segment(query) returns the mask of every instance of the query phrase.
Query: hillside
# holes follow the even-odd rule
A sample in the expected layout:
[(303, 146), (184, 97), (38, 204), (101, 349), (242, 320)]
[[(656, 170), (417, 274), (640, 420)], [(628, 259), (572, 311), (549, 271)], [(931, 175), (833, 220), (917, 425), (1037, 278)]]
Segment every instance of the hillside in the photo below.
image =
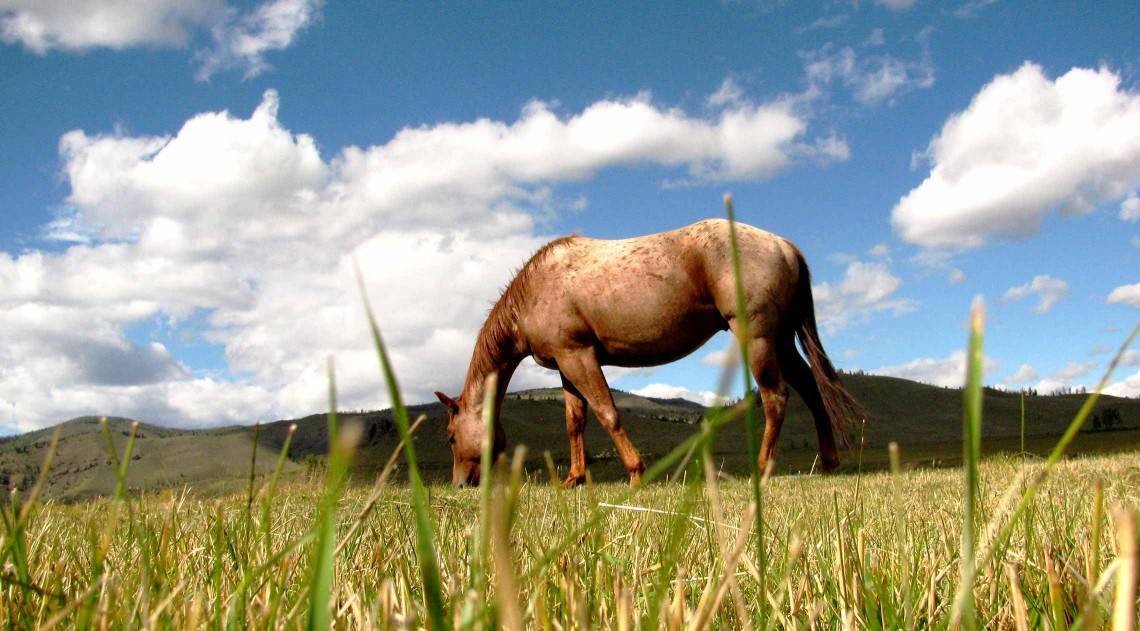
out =
[[(954, 464), (960, 452), (961, 418), (961, 391), (888, 377), (845, 374), (844, 381), (869, 413), (863, 433), (863, 465), (872, 469), (885, 460), (884, 445), (893, 440), (901, 444), (904, 461), (914, 465)], [(253, 442), (252, 427), (236, 427), (208, 430), (177, 430), (142, 424), (127, 479), (131, 487), (151, 489), (190, 486), (201, 493), (242, 488), (248, 478)], [(58, 457), (49, 479), (48, 495), (61, 498), (83, 498), (112, 492), (114, 475), (96, 417), (83, 417), (64, 422)], [(545, 389), (509, 394), (501, 411), (510, 449), (520, 443), (529, 447), (528, 467), (539, 472), (545, 468), (542, 452), (548, 450), (559, 467), (569, 462), (561, 390)], [(691, 401), (655, 399), (614, 391), (628, 434), (650, 463), (693, 433), (705, 408)], [(290, 424), (299, 425), (284, 475), (297, 477), (318, 466), (327, 448), (327, 421), (324, 413), (293, 420), (283, 420), (261, 425), (258, 441), (257, 474), (271, 471)], [(1085, 400), (1084, 394), (1026, 398), (1028, 450), (1042, 452), (1049, 449)], [(0, 485), (24, 488), (31, 484), (44, 457), (52, 430), (48, 429), (0, 440)], [(342, 414), (344, 422), (362, 425), (357, 465), (359, 479), (369, 479), (399, 441), (389, 410), (360, 414)], [(778, 460), (781, 473), (809, 470), (816, 453), (815, 428), (802, 401), (792, 395), (779, 446)], [(447, 480), (451, 459), (446, 440), (442, 406), (434, 402), (409, 408), (413, 417), (426, 413), (428, 419), (414, 437), (420, 460), (429, 480)], [(988, 451), (1019, 449), (1019, 395), (986, 389), (984, 405), (984, 448)], [(1083, 433), (1074, 447), (1080, 453), (1140, 448), (1140, 400), (1102, 397), (1096, 412), (1113, 407), (1129, 430)], [(625, 476), (608, 435), (591, 418), (586, 437), (591, 473), (601, 480)], [(725, 430), (715, 445), (714, 453), (729, 472), (745, 471), (747, 450), (740, 423)], [(117, 450), (122, 450), (130, 420), (109, 419)], [(844, 469), (855, 470), (858, 453), (844, 453)]]

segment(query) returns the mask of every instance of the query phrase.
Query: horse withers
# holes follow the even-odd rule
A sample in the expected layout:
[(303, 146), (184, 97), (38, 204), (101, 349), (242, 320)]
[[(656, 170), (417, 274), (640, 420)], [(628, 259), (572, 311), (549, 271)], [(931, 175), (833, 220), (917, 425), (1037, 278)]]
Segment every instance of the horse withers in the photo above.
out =
[[(708, 219), (676, 230), (622, 240), (599, 240), (576, 236), (560, 238), (539, 249), (514, 277), (490, 312), (477, 338), (461, 396), (454, 398), (435, 392), (448, 411), (448, 434), (453, 454), (453, 485), (478, 484), (483, 430), (482, 410), (486, 376), (497, 372), (496, 411), (517, 365), (529, 355), (540, 365), (561, 373), (571, 464), (565, 486), (581, 485), (586, 475), (584, 429), (588, 404), (611, 437), (633, 484), (638, 482), (646, 466), (626, 434), (601, 366), (647, 367), (669, 363), (692, 353), (718, 331), (732, 330), (735, 335), (748, 334), (749, 366), (759, 387), (765, 420), (760, 456), (761, 471), (773, 457), (786, 408), (788, 383), (798, 392), (813, 415), (824, 471), (833, 471), (840, 463), (832, 428), (847, 440), (846, 426), (858, 417), (859, 406), (842, 384), (822, 346), (817, 331), (808, 266), (799, 250), (785, 239), (752, 226), (736, 223), (745, 311), (738, 313), (728, 220)], [(496, 457), (505, 447), (505, 433), (496, 417), (493, 442)], [(807, 357), (806, 361), (795, 348), (796, 337)]]

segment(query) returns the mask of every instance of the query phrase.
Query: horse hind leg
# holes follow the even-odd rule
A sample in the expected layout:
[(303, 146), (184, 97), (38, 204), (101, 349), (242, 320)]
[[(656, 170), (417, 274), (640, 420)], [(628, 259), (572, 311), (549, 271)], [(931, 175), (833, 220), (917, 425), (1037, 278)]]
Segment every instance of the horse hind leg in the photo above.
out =
[(646, 467), (638, 451), (633, 445), (621, 424), (619, 413), (614, 403), (610, 389), (592, 348), (570, 351), (557, 358), (558, 366), (562, 374), (584, 397), (603, 427), (610, 435), (630, 477), (631, 484), (637, 484)]
[(581, 394), (573, 384), (563, 375), (562, 382), (564, 391), (567, 432), (570, 450), (570, 470), (566, 479), (563, 483), (563, 487), (573, 487), (584, 483), (586, 476), (586, 458), (584, 436), (586, 417), (586, 403)]
[(798, 352), (791, 337), (781, 346), (779, 354), (781, 366), (787, 380), (800, 396), (812, 414), (817, 433), (822, 466), (824, 471), (830, 473), (838, 469), (840, 462), (830, 419), (822, 400), (821, 394), (808, 364)]
[[(765, 424), (758, 462), (761, 471), (765, 471), (774, 460), (778, 438), (785, 418), (787, 399), (787, 388), (782, 372), (775, 341), (769, 338), (757, 337), (749, 340), (748, 348), (750, 368), (756, 381), (765, 418)], [(736, 334), (735, 320), (729, 324)]]

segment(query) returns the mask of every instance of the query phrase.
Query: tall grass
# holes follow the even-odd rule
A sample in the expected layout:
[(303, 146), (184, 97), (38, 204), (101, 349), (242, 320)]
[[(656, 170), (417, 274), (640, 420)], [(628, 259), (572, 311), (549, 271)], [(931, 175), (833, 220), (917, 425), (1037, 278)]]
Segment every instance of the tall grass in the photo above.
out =
[[(253, 475), (243, 492), (212, 498), (171, 491), (130, 493), (127, 486), (134, 430), (123, 440), (103, 431), (118, 483), (113, 497), (69, 505), (39, 501), (49, 481), (56, 437), (28, 497), (13, 492), (0, 508), (0, 625), (10, 628), (93, 627), (204, 628), (338, 628), (749, 629), (1134, 628), (1137, 615), (1136, 508), (1140, 501), (1140, 453), (1066, 461), (1062, 456), (1095, 402), (1095, 392), (1046, 461), (1001, 457), (981, 460), (982, 311), (978, 306), (971, 318), (961, 471), (904, 470), (893, 445), (890, 474), (763, 477), (755, 461), (749, 480), (734, 480), (717, 470), (711, 439), (741, 419), (752, 442), (759, 422), (752, 393), (738, 406), (714, 410), (689, 439), (651, 464), (639, 487), (601, 484), (562, 490), (552, 461), (549, 476), (525, 478), (520, 456), (494, 463), (487, 430), (478, 489), (427, 488), (418, 470), (413, 433), (423, 419), (410, 424), (379, 328), (366, 298), (365, 307), (382, 374), (390, 394), (409, 484), (395, 489), (387, 485), (399, 449), (370, 486), (353, 479), (354, 430), (337, 419), (334, 376), (330, 366), (329, 452), (322, 480), (281, 477), (292, 431), (268, 480)], [(488, 431), (493, 418), (493, 397), (483, 407)]]
[[(749, 346), (751, 337), (749, 332), (740, 252), (737, 240), (734, 206), (732, 196), (727, 194), (723, 197), (729, 225), (734, 282), (735, 303), (737, 316), (735, 320), (737, 328), (735, 332), (738, 342), (742, 368), (743, 390), (746, 395), (752, 392), (752, 378)], [(759, 512), (763, 514), (763, 497), (760, 483), (759, 458), (760, 445), (759, 441), (758, 414), (753, 398), (748, 397), (749, 404), (746, 409), (746, 438), (749, 450), (750, 476), (754, 502)], [(756, 553), (760, 567), (759, 576), (761, 593), (766, 592), (767, 571), (767, 557), (763, 518), (755, 519), (756, 535)], [(766, 609), (767, 603), (763, 598), (759, 604), (762, 613)]]

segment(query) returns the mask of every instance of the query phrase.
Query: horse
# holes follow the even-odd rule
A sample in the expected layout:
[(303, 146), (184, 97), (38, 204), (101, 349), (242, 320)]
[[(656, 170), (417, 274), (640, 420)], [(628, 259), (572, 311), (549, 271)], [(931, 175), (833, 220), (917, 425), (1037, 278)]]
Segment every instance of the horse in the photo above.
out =
[[(814, 418), (823, 471), (832, 472), (840, 466), (833, 429), (850, 445), (846, 426), (860, 415), (860, 406), (842, 384), (821, 343), (816, 324), (809, 269), (798, 247), (782, 237), (746, 224), (735, 223), (744, 296), (744, 313), (738, 313), (729, 221), (709, 218), (679, 229), (623, 240), (600, 240), (575, 235), (559, 238), (544, 245), (524, 264), (491, 309), (475, 343), (461, 395), (456, 398), (435, 392), (447, 411), (447, 431), (453, 458), (452, 481), (455, 487), (478, 484), (484, 432), (482, 414), (487, 376), (496, 373), (495, 410), (499, 409), (512, 374), (523, 359), (531, 355), (539, 365), (559, 372), (565, 397), (565, 415), (571, 462), (565, 486), (581, 485), (586, 479), (585, 426), (587, 404), (611, 437), (633, 484), (638, 484), (645, 467), (642, 457), (628, 438), (601, 366), (646, 367), (669, 363), (694, 352), (719, 330), (748, 335), (748, 362), (760, 394), (765, 422), (759, 464), (763, 471), (773, 459), (786, 408), (788, 383), (800, 394)], [(505, 435), (498, 418), (493, 418), (493, 451), (496, 457), (505, 450)], [(806, 363), (795, 347), (796, 337), (808, 359)]]

